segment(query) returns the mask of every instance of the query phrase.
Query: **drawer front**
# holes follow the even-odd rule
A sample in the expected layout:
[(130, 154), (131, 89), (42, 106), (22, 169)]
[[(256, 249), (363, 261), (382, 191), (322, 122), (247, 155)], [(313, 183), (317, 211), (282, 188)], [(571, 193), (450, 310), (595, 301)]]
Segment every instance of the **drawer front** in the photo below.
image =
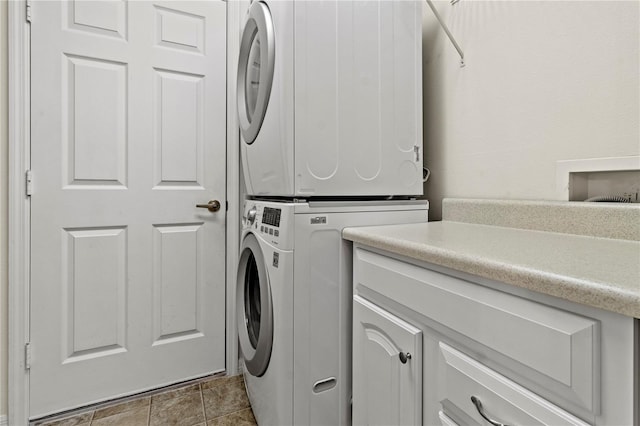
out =
[(441, 426), (458, 426), (458, 424), (456, 423), (442, 411), (439, 411), (439, 418)]
[[(440, 357), (438, 361), (439, 375), (439, 399), (443, 410), (440, 414), (440, 418), (443, 423), (474, 424), (482, 425), (486, 424), (479, 411), (492, 420), (509, 425), (565, 425), (586, 426), (586, 423), (515, 383), (470, 357), (440, 341)], [(481, 406), (471, 401), (474, 396)]]
[(599, 327), (597, 321), (424, 268), (383, 256), (358, 247), (354, 253), (354, 287), (357, 292), (364, 287), (375, 291), (438, 323), (443, 325), (533, 370), (535, 374), (529, 374), (526, 369), (519, 372), (554, 395), (554, 399), (564, 400), (572, 405), (596, 414), (599, 409), (599, 384), (598, 375)]

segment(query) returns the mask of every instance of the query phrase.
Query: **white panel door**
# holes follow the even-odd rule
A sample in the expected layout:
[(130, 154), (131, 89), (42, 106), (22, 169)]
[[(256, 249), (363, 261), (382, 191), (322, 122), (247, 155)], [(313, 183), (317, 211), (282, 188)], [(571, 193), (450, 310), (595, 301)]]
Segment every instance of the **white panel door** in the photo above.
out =
[[(215, 372), (225, 370), (225, 238), (226, 4), (221, 1), (180, 2), (124, 1), (117, 0), (79, 1), (35, 1), (32, 8), (32, 164), (34, 187), (32, 198), (31, 308), (30, 331), (32, 354), (30, 377), (30, 410), (31, 418)], [(218, 199), (223, 207), (214, 213), (195, 205)]]

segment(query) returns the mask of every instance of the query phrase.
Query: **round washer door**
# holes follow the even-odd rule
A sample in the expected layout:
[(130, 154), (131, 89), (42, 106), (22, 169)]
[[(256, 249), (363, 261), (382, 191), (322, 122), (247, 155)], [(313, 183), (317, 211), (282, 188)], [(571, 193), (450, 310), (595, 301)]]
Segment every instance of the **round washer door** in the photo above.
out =
[(255, 1), (250, 7), (241, 40), (238, 66), (237, 93), (238, 116), (242, 136), (247, 144), (252, 144), (256, 138), (263, 122), (270, 96), (274, 71), (275, 45), (273, 24), (270, 12), (266, 4), (260, 1)]
[(254, 376), (259, 377), (265, 373), (271, 356), (273, 340), (273, 309), (270, 284), (263, 253), (254, 234), (250, 232), (244, 239), (242, 244), (237, 279), (237, 309), (239, 342), (247, 370)]

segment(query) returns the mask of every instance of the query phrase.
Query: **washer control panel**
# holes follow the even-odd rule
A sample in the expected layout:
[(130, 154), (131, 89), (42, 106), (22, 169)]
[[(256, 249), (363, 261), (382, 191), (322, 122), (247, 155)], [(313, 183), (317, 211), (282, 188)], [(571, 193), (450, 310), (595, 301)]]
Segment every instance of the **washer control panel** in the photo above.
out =
[(281, 210), (280, 208), (264, 207), (262, 218), (262, 223), (266, 225), (272, 226), (277, 228), (280, 224)]
[(282, 210), (281, 208), (266, 207), (265, 205), (262, 212), (262, 218), (260, 228), (260, 232), (277, 237), (281, 234), (279, 229)]
[(287, 247), (293, 242), (288, 240), (292, 235), (288, 236), (285, 228), (288, 222), (293, 219), (293, 206), (288, 203), (281, 203), (253, 200), (246, 200), (244, 204), (243, 215), (243, 226), (245, 229), (250, 228), (272, 244), (282, 248)]

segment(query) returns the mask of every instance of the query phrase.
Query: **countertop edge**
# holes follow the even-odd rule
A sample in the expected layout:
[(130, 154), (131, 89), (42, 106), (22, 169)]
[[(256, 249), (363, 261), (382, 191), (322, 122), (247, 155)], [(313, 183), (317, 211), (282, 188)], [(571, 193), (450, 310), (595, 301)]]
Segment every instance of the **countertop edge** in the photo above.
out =
[(380, 238), (373, 237), (365, 231), (355, 228), (345, 228), (343, 235), (344, 239), (419, 261), (431, 263), (465, 273), (500, 282), (588, 306), (640, 319), (640, 291), (636, 292), (628, 291), (601, 283), (555, 274), (542, 270), (504, 263), (486, 258), (479, 258), (431, 246), (427, 243), (410, 242), (400, 238), (391, 238), (387, 236)]

